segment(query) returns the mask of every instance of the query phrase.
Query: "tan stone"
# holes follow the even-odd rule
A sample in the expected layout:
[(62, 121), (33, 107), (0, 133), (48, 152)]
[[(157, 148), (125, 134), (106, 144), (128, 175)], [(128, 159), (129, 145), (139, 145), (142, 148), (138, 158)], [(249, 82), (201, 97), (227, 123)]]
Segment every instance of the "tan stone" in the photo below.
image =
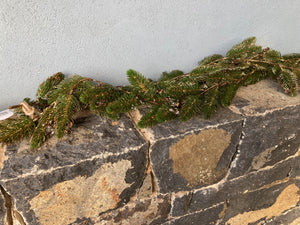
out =
[(270, 219), (270, 218), (278, 216), (283, 212), (296, 206), (299, 200), (300, 200), (299, 189), (295, 184), (291, 184), (283, 190), (277, 198), (275, 203), (271, 206), (270, 207), (254, 211), (251, 211), (243, 213), (231, 218), (227, 222), (226, 224), (231, 225), (237, 225), (253, 223), (258, 220), (262, 218)]
[(170, 148), (170, 158), (173, 159), (173, 169), (174, 173), (180, 173), (184, 178), (188, 180), (188, 185), (191, 186), (197, 185), (199, 182), (203, 184), (208, 184), (212, 183), (221, 177), (227, 171), (221, 170), (216, 170), (217, 165), (225, 149), (229, 146), (231, 139), (231, 135), (222, 129), (208, 129), (201, 131), (198, 135), (194, 134), (185, 136), (184, 138), (180, 140)]
[(5, 145), (1, 145), (0, 143), (0, 172), (3, 166), (4, 162), (4, 161), (8, 159), (9, 158), (5, 155), (6, 147)]
[(127, 171), (131, 166), (130, 161), (123, 160), (113, 164), (109, 163), (105, 164), (100, 168), (90, 177), (79, 176), (74, 179), (60, 183), (49, 189), (41, 192), (34, 198), (30, 202), (31, 208), (35, 213), (41, 225), (65, 225), (74, 222), (78, 218), (86, 217), (86, 218), (98, 216), (100, 213), (116, 207), (120, 199), (119, 198), (120, 193), (126, 188), (130, 186), (130, 184), (126, 183), (124, 179)]

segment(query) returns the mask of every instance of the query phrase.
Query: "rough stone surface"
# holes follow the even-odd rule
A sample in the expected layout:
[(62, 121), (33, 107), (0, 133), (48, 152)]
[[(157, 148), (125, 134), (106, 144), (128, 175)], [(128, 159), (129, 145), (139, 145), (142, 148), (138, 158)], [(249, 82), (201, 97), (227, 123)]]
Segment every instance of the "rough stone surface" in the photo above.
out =
[(300, 99), (300, 95), (291, 98), (291, 97), (285, 94), (280, 86), (276, 81), (267, 79), (268, 80), (263, 80), (258, 83), (254, 85), (250, 85), (246, 87), (241, 87), (238, 91), (229, 108), (234, 112), (240, 114), (244, 116), (253, 116), (263, 114), (270, 111), (277, 110), (291, 106), (299, 105)]
[[(185, 135), (177, 135), (175, 134), (167, 138), (162, 139), (155, 142), (150, 149), (150, 153), (153, 171), (157, 179), (160, 192), (165, 193), (172, 191), (189, 190), (216, 182), (225, 177), (227, 171), (230, 164), (231, 160), (235, 153), (237, 144), (238, 145), (242, 127), (242, 121), (230, 122), (224, 125), (215, 126), (212, 128), (202, 128), (200, 127), (192, 132), (183, 132)], [(208, 149), (213, 149), (211, 153)]]
[(68, 224), (82, 218), (87, 218), (123, 205), (129, 201), (143, 181), (143, 177), (146, 169), (148, 144), (134, 128), (133, 124), (127, 117), (123, 117), (116, 125), (105, 119), (95, 116), (89, 118), (74, 129), (73, 133), (59, 142), (53, 139), (40, 149), (33, 152), (25, 141), (15, 145), (7, 146), (6, 151), (7, 158), (4, 163), (1, 173), (1, 184), (13, 198), (17, 209), (21, 212), (28, 224)]
[(110, 156), (116, 156), (131, 149), (137, 149), (146, 144), (144, 140), (135, 129), (131, 121), (125, 116), (114, 125), (110, 120), (96, 116), (87, 118), (85, 122), (80, 124), (74, 128), (72, 134), (66, 136), (60, 141), (55, 137), (52, 138), (40, 148), (36, 150), (31, 150), (28, 144), (28, 141), (23, 141), (6, 147), (6, 157), (10, 157), (5, 162), (4, 166), (1, 172), (1, 179), (12, 179), (21, 175), (33, 173), (37, 171), (49, 170), (51, 168), (56, 168), (65, 167), (77, 163), (82, 162), (87, 159), (98, 158), (106, 158)]
[(99, 225), (105, 224), (117, 225), (117, 224), (121, 225), (146, 224), (150, 224), (154, 225), (157, 224), (161, 224), (167, 220), (170, 209), (170, 197), (167, 195), (157, 195), (159, 196), (154, 196), (150, 198), (145, 198), (141, 200), (137, 200), (129, 203), (125, 206), (119, 209), (104, 214), (94, 220), (92, 220), (92, 224)]
[(300, 223), (300, 206), (293, 208), (285, 212), (278, 216), (265, 221), (264, 221), (266, 225), (275, 225), (284, 224), (295, 225), (299, 225)]
[(222, 216), (222, 213), (226, 207), (225, 203), (223, 204), (219, 204), (210, 208), (208, 208), (202, 211), (191, 214), (189, 214), (165, 223), (165, 225), (180, 225), (187, 224), (196, 225), (201, 224), (205, 225), (212, 224), (216, 224), (219, 219), (219, 215), (221, 214)]
[(5, 203), (4, 200), (2, 193), (0, 191), (0, 224), (4, 224), (6, 213)]
[[(202, 130), (199, 134), (195, 134), (187, 135), (182, 139), (181, 139), (175, 144), (170, 147), (169, 153), (170, 157), (173, 161), (173, 169), (174, 173), (178, 173), (184, 177), (188, 182), (188, 186), (194, 186), (199, 183), (206, 184), (211, 184), (217, 180), (225, 174), (226, 170), (222, 169), (218, 170), (217, 166), (224, 151), (231, 143), (231, 135), (224, 130), (220, 128), (218, 129), (212, 129)], [(206, 154), (208, 149), (211, 149), (210, 154)]]
[(211, 119), (207, 120), (202, 119), (201, 116), (196, 116), (185, 122), (179, 121), (181, 120), (176, 120), (157, 125), (151, 128), (144, 129), (149, 135), (149, 139), (153, 142), (170, 138), (175, 136), (183, 136), (190, 133), (206, 128), (213, 128), (221, 125), (222, 124), (227, 124), (231, 122), (243, 120), (242, 116), (226, 108), (222, 108), (214, 115), (213, 115)]
[(226, 225), (238, 225), (242, 224), (259, 225), (300, 224), (300, 97), (291, 98), (282, 93), (274, 82), (267, 80), (251, 86), (241, 88), (230, 107), (221, 109), (210, 121), (195, 117), (185, 123), (176, 120), (147, 129), (137, 129), (135, 124), (144, 111), (136, 111), (124, 116), (117, 122), (95, 116), (84, 119), (74, 127), (72, 134), (60, 140), (52, 138), (42, 147), (35, 151), (29, 149), (28, 140), (0, 148), (0, 224), (11, 225), (118, 225), (125, 224), (180, 225), (184, 224), (207, 225), (211, 224)]
[[(244, 176), (214, 185), (182, 194), (177, 195), (173, 199), (172, 216), (180, 216), (185, 214), (194, 212), (205, 209), (222, 202), (229, 201), (237, 196), (241, 196), (246, 193), (255, 191), (263, 189), (269, 186), (273, 186), (282, 183), (292, 183), (299, 179), (300, 179), (299, 175), (300, 171), (297, 169), (298, 163), (296, 158), (292, 157), (284, 161), (269, 169), (266, 169), (255, 172), (250, 173)], [(242, 200), (238, 205), (237, 208), (241, 207), (245, 204)], [(290, 173), (291, 169), (296, 173)], [(296, 157), (299, 159), (299, 152)], [(268, 199), (264, 199), (265, 202)]]
[[(284, 184), (272, 186), (272, 187), (252, 192), (248, 192), (237, 198), (231, 200), (226, 213), (224, 220), (228, 224), (234, 225), (247, 224), (254, 224), (280, 216), (284, 212), (288, 210), (296, 207), (300, 200), (299, 187), (294, 183), (291, 184), (285, 183)], [(261, 201), (262, 198), (265, 201)], [(236, 207), (237, 204), (240, 207)]]
[(288, 107), (282, 110), (274, 111), (263, 116), (249, 117), (246, 118), (243, 131), (243, 139), (239, 147), (239, 151), (237, 155), (235, 163), (230, 172), (229, 178), (237, 177), (249, 172), (268, 166), (270, 166), (296, 153), (300, 144), (300, 105), (296, 107)]

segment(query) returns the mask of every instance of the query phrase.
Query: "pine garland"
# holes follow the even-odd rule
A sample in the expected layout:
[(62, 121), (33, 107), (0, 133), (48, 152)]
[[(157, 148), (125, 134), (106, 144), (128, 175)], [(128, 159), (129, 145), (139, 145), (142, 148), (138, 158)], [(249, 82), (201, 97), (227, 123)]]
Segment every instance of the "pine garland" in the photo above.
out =
[(157, 124), (178, 118), (185, 122), (195, 115), (201, 113), (205, 119), (209, 118), (221, 107), (229, 106), (239, 87), (256, 83), (263, 79), (272, 78), (278, 81), (285, 93), (293, 96), (297, 94), (300, 77), (300, 54), (295, 53), (283, 56), (277, 51), (255, 45), (255, 36), (245, 40), (228, 51), (225, 57), (221, 55), (213, 55), (205, 58), (189, 73), (184, 74), (182, 71), (176, 70), (169, 72), (163, 72), (159, 80), (153, 81), (134, 70), (128, 70), (127, 74), (130, 85), (124, 86), (114, 86), (89, 78), (82, 77), (77, 75), (66, 78), (61, 72), (50, 77), (39, 86), (36, 100), (24, 99), (28, 108), (32, 106), (32, 111), (42, 112), (35, 114), (35, 118), (27, 116), (26, 111), (15, 109), (17, 116), (0, 121), (0, 142), (8, 144), (19, 140), (25, 137), (31, 137), (31, 148), (37, 148), (43, 144), (48, 137), (54, 134), (59, 138), (70, 132), (75, 114), (81, 110), (90, 110), (99, 115), (108, 117), (114, 120), (118, 119), (120, 114), (145, 106), (147, 110), (138, 123), (140, 128), (153, 126)]

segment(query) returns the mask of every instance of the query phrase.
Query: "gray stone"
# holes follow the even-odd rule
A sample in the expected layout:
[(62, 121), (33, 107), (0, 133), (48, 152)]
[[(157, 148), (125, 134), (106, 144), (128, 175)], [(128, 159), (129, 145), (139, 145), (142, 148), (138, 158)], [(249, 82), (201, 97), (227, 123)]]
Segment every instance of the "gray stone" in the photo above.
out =
[(133, 224), (131, 225), (138, 224), (147, 224), (156, 225), (164, 223), (168, 218), (170, 210), (171, 205), (170, 204), (170, 195), (159, 195), (157, 196), (153, 196), (150, 198), (146, 198), (139, 200), (137, 200), (130, 202), (125, 206), (116, 210), (102, 214), (101, 216), (97, 218), (92, 220), (91, 224), (108, 224), (115, 225), (120, 224), (118, 225)]
[[(199, 127), (191, 132), (179, 132), (184, 134), (174, 134), (167, 138), (156, 141), (151, 147), (150, 153), (153, 171), (157, 179), (160, 192), (165, 193), (186, 190), (196, 189), (203, 186), (218, 182), (219, 181), (226, 176), (232, 158), (236, 151), (236, 146), (238, 145), (242, 128), (242, 121), (238, 120), (239, 121), (230, 122), (223, 125), (217, 125), (212, 128), (207, 128)], [(199, 119), (197, 123), (201, 123), (203, 120)]]
[(36, 150), (31, 150), (26, 140), (19, 143), (13, 144), (6, 147), (6, 156), (10, 158), (6, 160), (0, 175), (1, 179), (11, 179), (25, 174), (30, 173), (34, 170), (46, 170), (50, 168), (55, 168), (67, 166), (88, 159), (101, 156), (106, 157), (110, 155), (117, 155), (121, 153), (126, 149), (133, 149), (146, 144), (145, 141), (134, 127), (128, 117), (124, 116), (117, 122), (112, 122), (111, 120), (97, 116), (87, 117), (80, 123), (73, 126), (71, 135), (67, 135), (61, 140), (59, 140), (55, 137), (53, 137), (46, 142), (42, 147)]
[[(17, 210), (23, 214), (27, 224), (69, 224), (79, 219), (94, 216), (109, 210), (120, 207), (128, 202), (142, 184), (147, 165), (147, 158), (148, 144), (136, 130), (130, 120), (125, 116), (117, 123), (94, 115), (75, 127), (72, 134), (63, 138), (60, 142), (55, 138), (49, 141), (46, 145), (35, 151), (30, 150), (27, 141), (6, 147), (6, 154), (7, 158), (3, 163), (1, 174), (0, 183), (13, 198)], [(57, 221), (57, 217), (62, 219)]]
[(290, 107), (280, 110), (271, 112), (261, 116), (247, 117), (243, 129), (243, 139), (239, 147), (239, 152), (237, 155), (234, 165), (230, 170), (229, 179), (240, 176), (253, 171), (263, 168), (267, 166), (271, 166), (284, 159), (296, 153), (300, 145), (300, 105), (298, 106)]
[(226, 211), (220, 224), (228, 223), (232, 225), (238, 225), (242, 223), (247, 224), (255, 224), (259, 222), (264, 221), (277, 216), (290, 209), (297, 206), (299, 199), (299, 188), (294, 182), (291, 181), (273, 185), (269, 187), (247, 192), (233, 197), (229, 199)]
[[(200, 130), (205, 128), (218, 126), (221, 124), (225, 124), (233, 122), (242, 120), (242, 116), (232, 111), (227, 108), (222, 108), (214, 115), (213, 115), (211, 119), (207, 120), (204, 119), (200, 116), (196, 116), (185, 122), (183, 122), (178, 119), (168, 122), (157, 125), (151, 128), (146, 129), (151, 135), (151, 141), (154, 142), (163, 139), (169, 138), (172, 136), (183, 136), (189, 133)], [(144, 113), (142, 109), (141, 111), (142, 115)]]
[(216, 224), (219, 219), (220, 216), (226, 207), (225, 203), (223, 203), (212, 207), (199, 212), (194, 213), (183, 216), (177, 219), (172, 220), (168, 222), (164, 223), (164, 225), (187, 225), (185, 224), (192, 225), (203, 225)]
[[(295, 180), (299, 179), (298, 175), (300, 171), (298, 169), (298, 161), (300, 157), (297, 152), (296, 156), (285, 160), (268, 169), (261, 170), (252, 172), (241, 177), (234, 179), (221, 182), (218, 184), (213, 185), (196, 190), (191, 191), (173, 198), (173, 201), (171, 215), (176, 217), (202, 210), (227, 201), (230, 203), (233, 199), (237, 199), (238, 204), (236, 206), (238, 210), (242, 211), (239, 207), (243, 205), (243, 196), (247, 193), (251, 193), (257, 190), (262, 190), (268, 187), (276, 186), (276, 184), (280, 184), (284, 185), (296, 183)], [(269, 197), (260, 197), (260, 202), (266, 204), (270, 201)], [(291, 170), (295, 172), (291, 174)]]
[(203, 120), (198, 115), (185, 123), (175, 120), (146, 129), (138, 130), (134, 124), (143, 110), (130, 113), (116, 122), (100, 117), (94, 116), (83, 119), (73, 127), (72, 133), (61, 140), (52, 137), (40, 148), (34, 151), (30, 149), (28, 140), (0, 148), (0, 183), (4, 197), (0, 196), (0, 224), (5, 223), (4, 219), (6, 212), (10, 213), (13, 224), (57, 225), (144, 224), (193, 224), (197, 225), (218, 224), (238, 225), (243, 224), (300, 224), (299, 206), (300, 202), (300, 97), (292, 98), (281, 92), (277, 84), (269, 80), (245, 87), (241, 87), (230, 108), (223, 108), (209, 120)]
[(272, 217), (272, 218), (265, 221), (264, 220), (265, 225), (274, 225), (291, 224), (296, 225), (300, 224), (300, 207), (296, 207), (296, 208), (291, 209), (286, 212), (285, 212), (280, 215), (276, 217)]

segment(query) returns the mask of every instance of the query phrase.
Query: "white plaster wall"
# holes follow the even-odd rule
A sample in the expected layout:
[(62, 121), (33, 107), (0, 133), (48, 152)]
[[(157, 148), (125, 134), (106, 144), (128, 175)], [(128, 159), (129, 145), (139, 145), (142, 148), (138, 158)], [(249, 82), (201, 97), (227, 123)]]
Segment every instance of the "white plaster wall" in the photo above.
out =
[(130, 68), (138, 70), (150, 78), (157, 78), (162, 71), (168, 71), (174, 69), (180, 69), (187, 72), (193, 68), (199, 60), (208, 55), (215, 53), (223, 54), (233, 45), (250, 36), (256, 36), (259, 44), (279, 50), (283, 53), (300, 52), (300, 0), (0, 0), (0, 111), (11, 105), (17, 104), (25, 97), (34, 98), (38, 85), (49, 76), (59, 71), (68, 75), (75, 74), (91, 77), (114, 84), (126, 84), (126, 70)]

